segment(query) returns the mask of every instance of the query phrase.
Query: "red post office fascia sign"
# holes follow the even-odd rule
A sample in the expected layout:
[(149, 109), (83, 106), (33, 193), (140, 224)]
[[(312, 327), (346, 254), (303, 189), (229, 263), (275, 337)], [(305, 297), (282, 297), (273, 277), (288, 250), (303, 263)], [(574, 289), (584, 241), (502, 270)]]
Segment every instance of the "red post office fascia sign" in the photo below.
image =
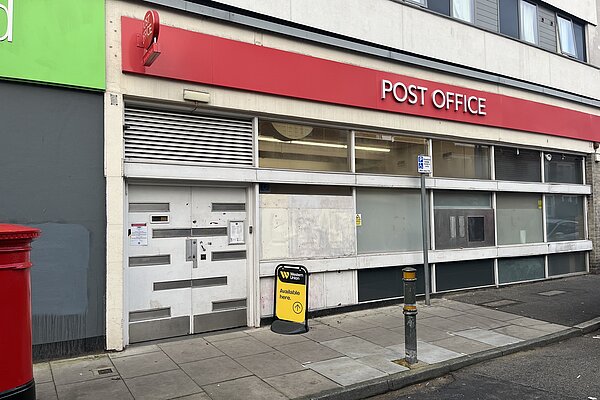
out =
[(144, 49), (136, 46), (136, 36), (139, 32), (141, 21), (122, 16), (122, 72), (187, 81), (236, 89), (340, 105), (524, 131), (598, 142), (600, 138), (600, 116), (489, 92), (485, 92), (371, 69), (208, 35), (167, 26), (161, 26), (162, 56), (148, 69), (139, 63)]

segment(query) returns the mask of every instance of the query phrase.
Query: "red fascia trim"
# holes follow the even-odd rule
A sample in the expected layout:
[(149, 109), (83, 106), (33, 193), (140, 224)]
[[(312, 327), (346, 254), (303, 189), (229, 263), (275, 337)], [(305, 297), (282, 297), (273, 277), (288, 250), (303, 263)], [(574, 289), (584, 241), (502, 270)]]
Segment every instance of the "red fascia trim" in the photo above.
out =
[[(347, 106), (517, 130), (591, 141), (600, 141), (600, 116), (489, 92), (485, 92), (371, 69), (213, 36), (167, 26), (161, 26), (161, 55), (151, 67), (143, 67), (143, 49), (136, 45), (136, 36), (142, 31), (143, 21), (122, 16), (122, 72), (173, 79), (242, 90)], [(474, 115), (466, 112), (434, 108), (430, 95), (437, 89), (444, 91), (485, 98), (487, 115)], [(382, 101), (381, 94), (382, 79), (420, 86), (428, 88), (424, 106), (396, 102), (390, 94)]]

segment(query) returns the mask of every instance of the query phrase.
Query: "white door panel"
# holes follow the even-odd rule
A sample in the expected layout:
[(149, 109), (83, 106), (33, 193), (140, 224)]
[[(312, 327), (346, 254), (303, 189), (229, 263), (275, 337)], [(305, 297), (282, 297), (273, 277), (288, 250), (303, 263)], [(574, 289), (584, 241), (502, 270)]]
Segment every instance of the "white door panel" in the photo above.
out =
[[(246, 191), (242, 188), (216, 188), (145, 186), (129, 186), (129, 224), (146, 224), (148, 231), (147, 246), (133, 241), (129, 243), (129, 281), (130, 342), (141, 341), (190, 333), (207, 331), (245, 325), (246, 318), (247, 236)], [(228, 233), (229, 221), (242, 221), (243, 227), (243, 243), (230, 244)], [(196, 249), (195, 262), (186, 258), (193, 254), (192, 248)], [(188, 241), (195, 243), (193, 247), (185, 248)]]

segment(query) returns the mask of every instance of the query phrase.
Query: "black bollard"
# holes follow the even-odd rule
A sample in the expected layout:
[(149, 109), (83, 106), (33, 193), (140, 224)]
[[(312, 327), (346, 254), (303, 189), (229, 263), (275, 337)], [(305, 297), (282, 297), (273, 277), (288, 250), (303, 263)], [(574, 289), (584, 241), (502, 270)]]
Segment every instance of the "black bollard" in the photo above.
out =
[(416, 321), (417, 312), (416, 299), (416, 269), (411, 267), (403, 268), (404, 296), (404, 303), (403, 311), (405, 322), (405, 359), (408, 364), (413, 364), (417, 363), (417, 344)]

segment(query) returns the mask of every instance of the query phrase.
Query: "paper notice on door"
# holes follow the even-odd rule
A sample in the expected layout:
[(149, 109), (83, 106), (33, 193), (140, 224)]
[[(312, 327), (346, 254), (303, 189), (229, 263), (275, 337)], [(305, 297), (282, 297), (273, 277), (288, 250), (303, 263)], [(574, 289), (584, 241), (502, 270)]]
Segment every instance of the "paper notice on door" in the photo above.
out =
[(130, 227), (130, 233), (129, 238), (130, 246), (148, 246), (148, 228), (146, 223), (133, 223)]
[(229, 241), (229, 245), (238, 244), (244, 244), (244, 221), (229, 221), (228, 231)]

